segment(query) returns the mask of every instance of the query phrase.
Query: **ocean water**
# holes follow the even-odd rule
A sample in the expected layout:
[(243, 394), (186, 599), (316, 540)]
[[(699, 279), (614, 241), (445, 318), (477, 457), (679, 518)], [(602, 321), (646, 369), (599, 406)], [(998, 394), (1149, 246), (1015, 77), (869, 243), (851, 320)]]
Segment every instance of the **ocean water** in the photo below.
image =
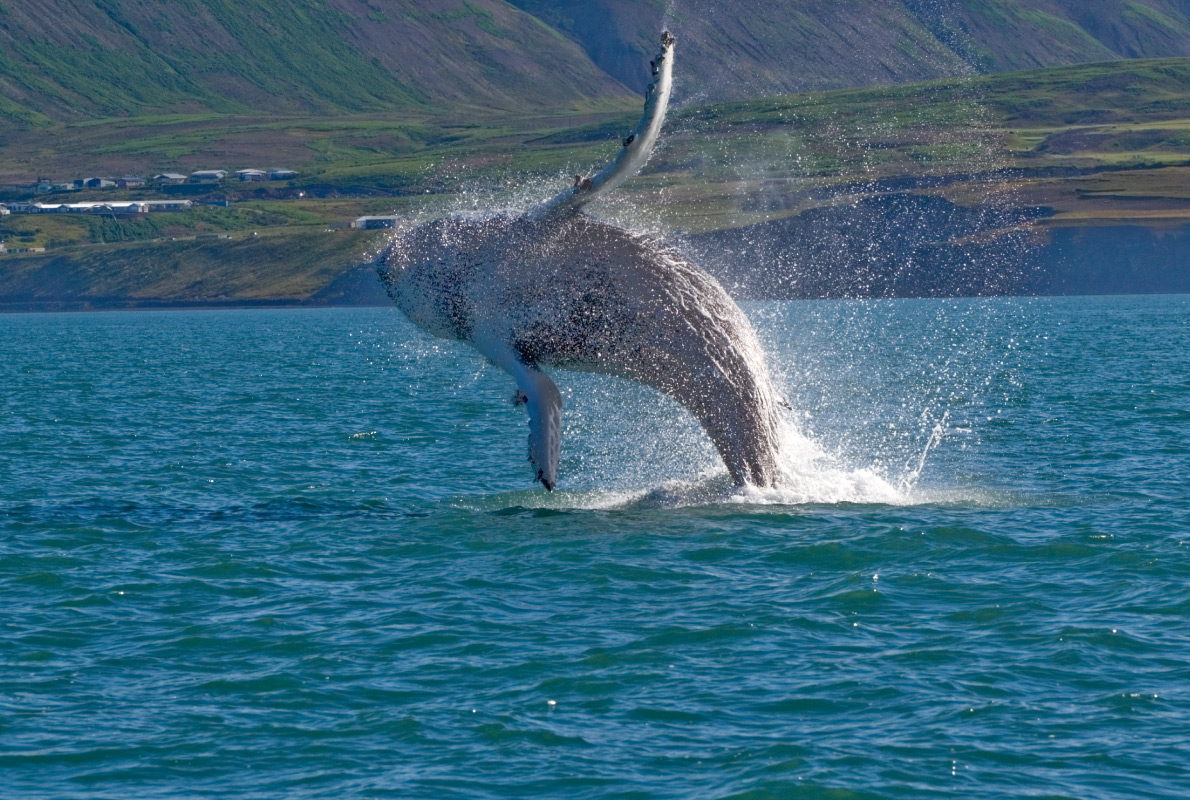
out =
[(1092, 298), (770, 303), (747, 306), (791, 406), (782, 490), (736, 492), (694, 421), (672, 402), (631, 384), (599, 376), (559, 373), (567, 421), (559, 492), (532, 486), (524, 411), (511, 406), (512, 381), (463, 346), (427, 339), (392, 309), (227, 311), (0, 316), (0, 798), (680, 798), (1187, 797), (1190, 775), (1190, 297)]

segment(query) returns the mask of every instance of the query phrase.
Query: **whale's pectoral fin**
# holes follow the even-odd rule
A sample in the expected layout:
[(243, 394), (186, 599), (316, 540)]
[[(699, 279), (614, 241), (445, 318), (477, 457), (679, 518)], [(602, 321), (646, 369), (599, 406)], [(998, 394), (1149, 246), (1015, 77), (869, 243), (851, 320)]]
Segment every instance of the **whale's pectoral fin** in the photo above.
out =
[(536, 477), (550, 492), (556, 487), (561, 443), (561, 415), (562, 405), (561, 396), (555, 384), (548, 376), (531, 366), (519, 362), (513, 372), (520, 390), (524, 396), (529, 416), (530, 429), (529, 440), (529, 459), (536, 470)]
[(661, 36), (661, 50), (651, 64), (652, 81), (646, 92), (643, 114), (635, 130), (622, 140), (622, 148), (611, 163), (590, 178), (576, 176), (573, 184), (554, 197), (530, 210), (528, 216), (539, 220), (563, 218), (577, 213), (588, 203), (604, 195), (639, 172), (648, 160), (658, 140), (672, 92), (673, 51), (675, 38), (666, 30)]
[(475, 337), (473, 342), (479, 352), (515, 378), (519, 390), (513, 397), (514, 406), (523, 403), (527, 406), (530, 424), (529, 447), (529, 459), (536, 470), (536, 478), (551, 492), (556, 486), (560, 455), (562, 397), (553, 381), (507, 344), (507, 337), (494, 332), (481, 330)]

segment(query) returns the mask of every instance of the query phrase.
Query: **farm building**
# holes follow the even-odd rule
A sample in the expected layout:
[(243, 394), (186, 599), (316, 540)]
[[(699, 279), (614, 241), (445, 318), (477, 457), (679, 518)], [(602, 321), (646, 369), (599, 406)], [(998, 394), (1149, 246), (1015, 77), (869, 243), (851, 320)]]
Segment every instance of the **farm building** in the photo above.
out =
[(188, 178), (184, 175), (175, 173), (162, 173), (153, 177), (152, 181), (158, 185), (179, 185), (185, 183)]
[(191, 183), (219, 183), (226, 177), (227, 172), (223, 170), (201, 170), (192, 173), (189, 179)]
[(97, 202), (49, 204), (41, 203), (29, 203), (13, 204), (12, 210), (32, 214), (55, 214), (59, 213), (82, 214), (114, 214), (118, 215), (143, 214), (152, 212), (183, 211), (193, 207), (193, 202), (188, 200), (136, 200), (134, 201)]
[(351, 225), (352, 228), (361, 229), (379, 229), (394, 228), (399, 218), (395, 216), (363, 216), (356, 219)]
[(68, 203), (56, 204), (35, 204), (36, 210), (29, 213), (51, 214), (60, 213), (83, 214), (136, 214), (147, 213), (148, 209), (144, 207), (143, 203), (134, 201), (103, 203), (101, 202)]
[(194, 203), (189, 200), (144, 200), (139, 202), (146, 207), (146, 210), (150, 212), (171, 212), (184, 211), (193, 207)]
[(299, 176), (298, 172), (288, 169), (274, 168), (269, 170), (268, 176), (270, 180), (287, 180), (295, 178)]
[(263, 170), (255, 169), (244, 169), (236, 171), (236, 175), (240, 181), (262, 181), (266, 179), (266, 174)]

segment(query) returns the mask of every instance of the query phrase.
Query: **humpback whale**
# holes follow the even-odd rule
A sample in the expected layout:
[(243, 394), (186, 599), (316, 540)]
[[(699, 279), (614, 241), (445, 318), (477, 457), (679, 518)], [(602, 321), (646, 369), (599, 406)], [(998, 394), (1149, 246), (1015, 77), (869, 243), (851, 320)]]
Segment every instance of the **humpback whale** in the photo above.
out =
[(610, 374), (650, 386), (676, 399), (699, 419), (736, 483), (769, 488), (778, 481), (779, 396), (772, 386), (761, 345), (745, 315), (716, 280), (664, 243), (584, 215), (583, 207), (637, 173), (649, 157), (659, 136), (671, 95), (674, 39), (667, 31), (651, 67), (654, 80), (647, 90), (643, 116), (612, 162), (590, 178), (579, 177), (561, 193), (521, 214), (499, 214), (482, 219), (454, 216), (427, 222), (396, 233), (377, 257), (376, 268), (390, 296), (410, 320), (434, 336), (465, 341), (516, 380), (515, 402), (527, 405), (530, 426), (529, 458), (541, 483), (551, 492), (557, 483), (562, 429), (562, 400), (558, 388), (542, 367)]

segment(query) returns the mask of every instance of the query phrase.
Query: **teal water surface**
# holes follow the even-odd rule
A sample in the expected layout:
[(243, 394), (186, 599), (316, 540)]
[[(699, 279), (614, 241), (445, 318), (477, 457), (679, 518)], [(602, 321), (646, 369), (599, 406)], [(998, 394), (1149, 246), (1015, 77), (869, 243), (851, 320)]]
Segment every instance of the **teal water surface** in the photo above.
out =
[(532, 488), (524, 411), (511, 405), (512, 381), (462, 346), (426, 339), (392, 309), (0, 315), (0, 798), (678, 798), (1187, 797), (1190, 780), (1190, 297), (759, 303), (748, 307), (794, 413), (786, 439), (788, 483), (780, 490), (736, 492), (692, 419), (664, 397), (607, 377), (558, 373), (567, 421), (559, 492)]

